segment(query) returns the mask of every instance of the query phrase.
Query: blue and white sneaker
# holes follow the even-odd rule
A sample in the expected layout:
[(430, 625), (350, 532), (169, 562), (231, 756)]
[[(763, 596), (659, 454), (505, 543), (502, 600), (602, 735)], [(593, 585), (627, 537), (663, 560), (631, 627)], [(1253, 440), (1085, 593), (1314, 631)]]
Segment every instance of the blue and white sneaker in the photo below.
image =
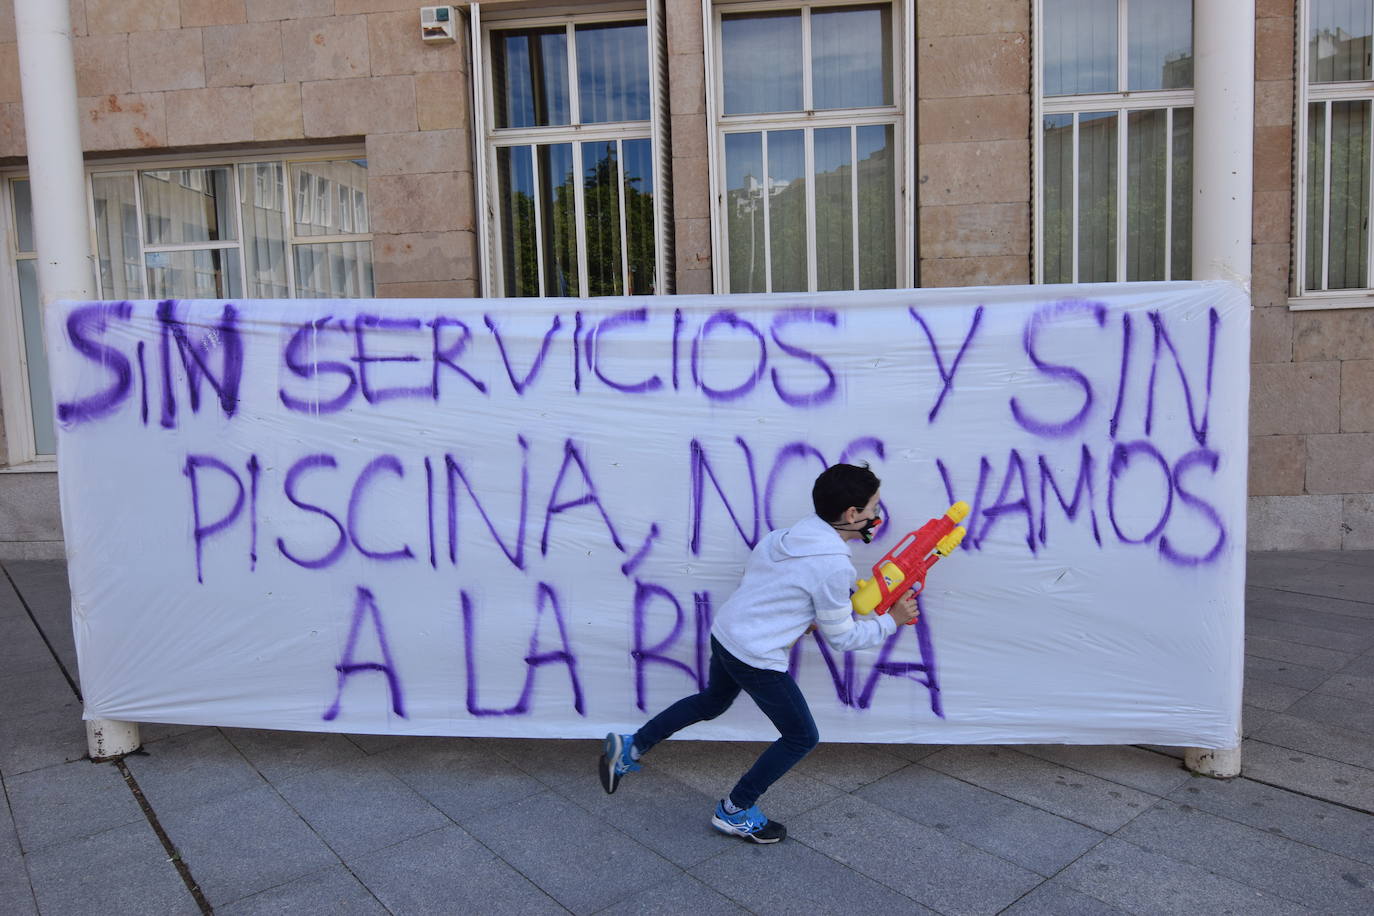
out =
[(605, 738), (603, 753), (598, 762), (598, 773), (604, 789), (608, 794), (614, 793), (621, 778), (627, 773), (641, 770), (642, 766), (632, 758), (631, 753), (633, 735), (610, 733)]
[(713, 827), (720, 832), (740, 837), (759, 844), (770, 844), (779, 842), (786, 837), (786, 827), (778, 822), (769, 820), (756, 805), (733, 814), (727, 813), (722, 799), (718, 804), (711, 822)]

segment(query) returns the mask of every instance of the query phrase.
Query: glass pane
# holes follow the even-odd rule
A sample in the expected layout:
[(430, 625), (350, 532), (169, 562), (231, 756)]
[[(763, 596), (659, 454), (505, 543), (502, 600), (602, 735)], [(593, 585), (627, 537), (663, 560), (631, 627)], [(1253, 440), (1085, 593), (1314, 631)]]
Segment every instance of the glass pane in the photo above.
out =
[(1173, 110), (1173, 167), (1171, 221), (1171, 280), (1191, 280), (1192, 203), (1193, 112), (1191, 108), (1179, 108)]
[(859, 287), (863, 289), (892, 288), (897, 284), (896, 217), (896, 180), (894, 130), (892, 125), (859, 126), (856, 130), (858, 170), (858, 205)]
[(813, 107), (819, 109), (883, 106), (892, 104), (892, 30), (890, 5), (880, 6), (814, 10), (811, 16)]
[(1043, 204), (1042, 276), (1045, 283), (1073, 283), (1073, 117), (1070, 113), (1043, 117), (1043, 175), (1042, 182)]
[(1326, 154), (1325, 119), (1326, 103), (1316, 102), (1308, 105), (1306, 211), (1305, 272), (1304, 289), (1309, 290), (1323, 290), (1323, 254), (1325, 243), (1325, 176)]
[[(322, 236), (367, 231), (366, 205), (367, 165), (365, 158), (291, 163), (292, 184), (295, 190), (294, 234), (298, 237)], [(351, 202), (351, 206), (344, 206), (345, 201)], [(261, 181), (269, 181), (265, 174)], [(276, 168), (280, 164), (268, 163)]]
[(106, 299), (142, 299), (143, 273), (143, 258), (139, 237), (134, 174), (98, 175), (92, 177), (93, 199), (101, 296)]
[(1369, 168), (1370, 101), (1333, 102), (1330, 109), (1331, 129), (1329, 204), (1330, 208), (1327, 275), (1327, 289), (1354, 289), (1367, 287), (1367, 271), (1369, 195)]
[(1315, 82), (1357, 81), (1371, 79), (1371, 33), (1374, 29), (1374, 17), (1370, 0), (1310, 0), (1309, 49), (1309, 81)]
[(654, 206), (654, 182), (652, 144), (650, 139), (622, 140), (624, 183), (624, 203), (626, 215), (626, 242), (629, 273), (629, 287), (626, 291), (630, 295), (652, 294), (656, 292), (656, 240)]
[(772, 291), (804, 291), (808, 289), (807, 253), (807, 220), (804, 130), (771, 131), (767, 134), (768, 172), (767, 192), (769, 216)]
[(365, 298), (373, 296), (372, 247), (370, 241), (304, 244), (293, 246), (297, 298)]
[(576, 31), (580, 117), (582, 123), (641, 120), (650, 119), (650, 89), (647, 28), (643, 22), (635, 23), (614, 23), (578, 26)]
[(145, 254), (148, 298), (190, 298), (213, 299), (237, 298), (242, 296), (242, 286), (239, 274), (238, 252), (234, 249), (203, 249), (163, 252), (149, 252)]
[(36, 251), (33, 233), (31, 186), (27, 179), (11, 181), (13, 194), (16, 236), (16, 250), (22, 252)]
[(853, 135), (851, 127), (817, 129), (814, 133), (817, 282), (819, 290), (855, 289), (853, 273), (853, 183), (855, 176), (852, 166), (851, 142)]
[(1128, 90), (1151, 90), (1192, 88), (1192, 0), (1139, 0), (1128, 5)]
[(50, 455), (55, 453), (55, 441), (53, 425), (53, 406), (46, 355), (43, 343), (40, 299), (37, 285), (35, 260), (24, 259), (16, 262), (18, 272), (22, 325), (29, 380), (30, 403), (32, 414), (36, 455)]
[[(246, 280), (246, 295), (251, 298), (285, 298), (290, 296), (286, 250), (284, 168), (281, 162), (264, 162), (239, 165), (239, 180)], [(350, 195), (346, 208), (351, 215), (352, 203)]]
[(145, 225), (145, 241), (150, 245), (176, 245), (215, 241), (235, 240), (237, 236), (234, 214), (235, 205), (230, 192), (232, 179), (230, 167), (212, 167), (145, 171), (140, 173)]
[(801, 13), (792, 12), (723, 15), (721, 21), (724, 94), (724, 114), (735, 114), (802, 110), (803, 102)]
[(1117, 210), (1116, 175), (1117, 114), (1111, 113), (1084, 114), (1079, 116), (1079, 160), (1078, 193), (1079, 217), (1078, 244), (1078, 282), (1116, 281)]
[(588, 293), (592, 296), (623, 294), (623, 279), (621, 255), (620, 182), (616, 141), (596, 141), (582, 144), (583, 169), (584, 173), (585, 237), (587, 260)]
[(1127, 150), (1126, 279), (1130, 281), (1165, 280), (1165, 231), (1167, 215), (1166, 184), (1169, 144), (1167, 132), (1167, 109), (1130, 112), (1127, 121)]
[(725, 151), (727, 183), (726, 215), (730, 284), (729, 292), (762, 292), (766, 289), (763, 192), (762, 133), (755, 132), (725, 134)]
[(1117, 0), (1044, 0), (1043, 92), (1047, 96), (1116, 91), (1118, 86), (1117, 26)]
[(542, 230), (541, 248), (544, 261), (544, 296), (580, 296), (576, 242), (577, 236), (572, 143), (543, 145), (536, 147), (539, 182), (539, 201)]
[(513, 128), (570, 124), (566, 29), (561, 26), (492, 32), (492, 60), (494, 115), (496, 128)]
[(496, 150), (500, 236), (503, 279), (503, 294), (508, 297), (538, 296), (538, 279), (532, 150), (529, 146), (500, 147)]

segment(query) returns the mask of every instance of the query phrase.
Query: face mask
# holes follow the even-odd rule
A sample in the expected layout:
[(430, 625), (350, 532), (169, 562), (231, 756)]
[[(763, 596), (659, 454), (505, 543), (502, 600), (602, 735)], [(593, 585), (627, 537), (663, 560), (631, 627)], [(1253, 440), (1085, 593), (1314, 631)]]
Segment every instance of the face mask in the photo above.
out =
[(882, 524), (882, 519), (878, 516), (868, 518), (857, 521), (851, 524), (862, 525), (858, 528), (853, 528), (846, 525), (832, 524), (832, 526), (838, 530), (857, 531), (865, 545), (871, 543), (873, 539), (873, 531)]

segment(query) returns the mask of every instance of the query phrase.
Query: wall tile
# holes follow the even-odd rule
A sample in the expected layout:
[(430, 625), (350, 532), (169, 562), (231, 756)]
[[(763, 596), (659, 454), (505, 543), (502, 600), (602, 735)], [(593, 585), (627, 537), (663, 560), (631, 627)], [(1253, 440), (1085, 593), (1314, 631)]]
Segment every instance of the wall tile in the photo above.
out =
[(924, 206), (935, 206), (972, 203), (1028, 202), (1030, 193), (1030, 151), (1027, 142), (1007, 140), (978, 143), (932, 144), (921, 146), (917, 159), (920, 203)]
[(261, 141), (297, 139), (304, 138), (301, 92), (300, 83), (278, 83), (252, 87), (253, 139)]
[(1253, 155), (1254, 191), (1280, 191), (1290, 194), (1292, 177), (1293, 133), (1291, 127), (1278, 126), (1262, 127), (1257, 126), (1255, 131)]
[(1305, 441), (1302, 436), (1259, 436), (1250, 438), (1248, 487), (1250, 496), (1287, 495), (1301, 495), (1304, 491), (1307, 455)]
[[(1341, 423), (1340, 428), (1342, 432), (1374, 432), (1374, 352), (1370, 352), (1369, 359), (1344, 361), (1341, 365)], [(1374, 455), (1369, 459), (1374, 462)]]
[(129, 62), (133, 92), (144, 92), (205, 87), (205, 69), (200, 28), (155, 32), (136, 32), (129, 35)]
[(925, 99), (919, 102), (918, 143), (925, 144), (1013, 139), (1028, 142), (1031, 109), (1029, 95), (1013, 94), (971, 98)]
[(246, 13), (245, 0), (180, 0), (180, 18), (182, 27), (212, 26), (242, 23), (246, 22)]
[(251, 142), (254, 138), (252, 96), (251, 89), (244, 87), (221, 87), (174, 91), (166, 94), (169, 146), (189, 146)]
[(1291, 79), (1294, 74), (1294, 24), (1292, 19), (1265, 18), (1255, 21), (1255, 80), (1272, 80)]
[(375, 284), (375, 294), (377, 298), (408, 298), (431, 299), (458, 298), (476, 298), (478, 294), (478, 281), (474, 279), (445, 281)]
[(1339, 428), (1339, 363), (1332, 362), (1314, 363), (1282, 363), (1253, 365), (1251, 377), (1250, 431), (1252, 436), (1312, 433), (1335, 433)]
[(85, 6), (87, 31), (90, 35), (123, 32), (151, 31), (177, 29), (180, 25), (180, 9), (179, 0), (86, 0)]
[(467, 130), (444, 130), (369, 135), (366, 145), (369, 175), (380, 176), (471, 171), (471, 136)]
[(984, 35), (1001, 33), (1028, 32), (1030, 28), (1030, 4), (1023, 0), (944, 0), (944, 2), (926, 2), (917, 4), (917, 35), (922, 38), (943, 36)]
[(459, 71), (416, 74), (414, 78), (415, 104), (420, 130), (438, 130), (468, 127), (470, 106), (466, 75)]
[(1374, 550), (1374, 495), (1361, 494), (1343, 496), (1342, 528), (1344, 532), (1342, 548), (1346, 550)]
[(87, 150), (139, 150), (168, 146), (166, 111), (163, 93), (147, 93), (113, 94), (78, 99), (83, 148)]
[(306, 137), (340, 137), (415, 130), (417, 126), (414, 78), (405, 76), (392, 76), (310, 82), (302, 84), (303, 119)]
[(669, 59), (669, 110), (675, 115), (704, 114), (706, 110), (705, 97), (705, 80), (702, 57), (698, 55), (672, 55)]
[(1272, 190), (1270, 191), (1256, 191), (1253, 195), (1252, 228), (1253, 243), (1258, 244), (1278, 244), (1287, 248), (1291, 234), (1292, 196), (1289, 190)]
[(128, 34), (118, 33), (74, 39), (73, 44), (76, 70), (78, 97), (129, 93), (132, 88), (130, 67)]
[(920, 40), (917, 44), (918, 65), (917, 90), (921, 99), (977, 96), (1000, 94), (1027, 94), (1030, 84), (1030, 43), (1023, 34), (963, 36)]
[(331, 16), (335, 14), (335, 0), (246, 0), (246, 8), (247, 18), (249, 22), (311, 18)]
[(1342, 498), (1338, 496), (1259, 496), (1248, 498), (1248, 549), (1253, 551), (1266, 550), (1340, 550), (1342, 538)]
[(1026, 259), (1030, 250), (1030, 209), (1027, 203), (999, 203), (923, 207), (920, 212), (920, 256), (929, 259), (958, 258), (1017, 255)]
[(1315, 435), (1307, 437), (1308, 457), (1306, 483), (1306, 492), (1317, 494), (1354, 494), (1374, 492), (1374, 434), (1360, 433), (1342, 433), (1331, 435)]
[(703, 37), (703, 19), (700, 5), (689, 2), (666, 2), (666, 15), (667, 49), (670, 55), (702, 55), (704, 46)]
[(1257, 81), (1255, 85), (1255, 126), (1291, 126), (1294, 114), (1294, 82), (1292, 78)]
[(378, 284), (445, 281), (458, 279), (475, 280), (476, 233), (472, 231), (448, 231), (401, 234), (373, 234), (374, 277)]
[(370, 72), (366, 16), (353, 16), (289, 21), (281, 23), (285, 81), (307, 81), (341, 79), (365, 76)]
[(1374, 308), (1358, 308), (1321, 311), (1305, 311), (1294, 314), (1294, 360), (1364, 359), (1374, 352)]
[(1292, 361), (1293, 322), (1291, 313), (1285, 305), (1268, 308), (1255, 308), (1251, 315), (1251, 362), (1256, 363), (1284, 363)]
[(1255, 308), (1287, 307), (1290, 290), (1290, 262), (1291, 250), (1288, 244), (1271, 244), (1252, 245), (1252, 300)]
[(1002, 257), (950, 258), (920, 261), (920, 286), (928, 288), (1026, 284), (1030, 282), (1030, 266), (1028, 256)]
[(0, 103), (0, 157), (18, 157), (25, 155), (25, 130), (22, 106), (18, 103)]
[(465, 61), (466, 31), (460, 28), (457, 41), (450, 43), (425, 43), (420, 34), (418, 9), (413, 7), (405, 11), (373, 14), (366, 17), (371, 71), (374, 75), (389, 75), (464, 69), (466, 65)]
[(255, 23), (204, 28), (203, 38), (206, 72), (207, 86), (250, 86), (282, 83), (284, 78), (283, 54), (280, 24), (276, 22)]
[(0, 103), (13, 102), (21, 102), (22, 98), (17, 43), (13, 42), (0, 43)]
[(476, 224), (471, 176), (465, 173), (441, 173), (437, 174), (377, 177), (369, 177), (368, 188), (370, 221), (374, 234), (406, 234), (460, 230), (473, 231)]

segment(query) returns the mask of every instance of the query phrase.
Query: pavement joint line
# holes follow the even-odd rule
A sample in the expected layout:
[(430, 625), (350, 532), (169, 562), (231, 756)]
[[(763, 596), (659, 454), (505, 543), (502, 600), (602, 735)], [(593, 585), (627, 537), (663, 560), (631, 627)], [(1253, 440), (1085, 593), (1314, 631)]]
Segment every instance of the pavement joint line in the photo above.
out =
[(184, 884), (204, 916), (212, 916), (213, 910), (180, 854), (172, 842), (143, 793), (135, 777), (121, 757), (111, 762), (121, 774), (141, 808), (145, 817)]
[(0, 567), (24, 610), (66, 680), (78, 699), (84, 703), (84, 699), (76, 681), (69, 672), (37, 619), (19, 587), (13, 578), (5, 564), (0, 563)]
[(10, 818), (11, 829), (15, 838), (15, 848), (20, 851), (20, 857), (23, 861), (25, 882), (28, 887), (29, 897), (33, 902), (33, 913), (40, 913), (36, 895), (33, 889), (31, 877), (28, 872), (27, 853), (24, 849), (18, 835), (18, 828), (14, 825), (13, 810), (8, 793), (8, 786), (3, 774), (0, 774), (0, 793), (4, 798), (8, 814)]
[(1302, 596), (1338, 601), (1347, 601), (1359, 604), (1374, 605), (1374, 601), (1365, 601), (1361, 599), (1299, 591), (1294, 589), (1281, 588), (1274, 586), (1254, 586), (1261, 587), (1287, 594), (1304, 595)]

